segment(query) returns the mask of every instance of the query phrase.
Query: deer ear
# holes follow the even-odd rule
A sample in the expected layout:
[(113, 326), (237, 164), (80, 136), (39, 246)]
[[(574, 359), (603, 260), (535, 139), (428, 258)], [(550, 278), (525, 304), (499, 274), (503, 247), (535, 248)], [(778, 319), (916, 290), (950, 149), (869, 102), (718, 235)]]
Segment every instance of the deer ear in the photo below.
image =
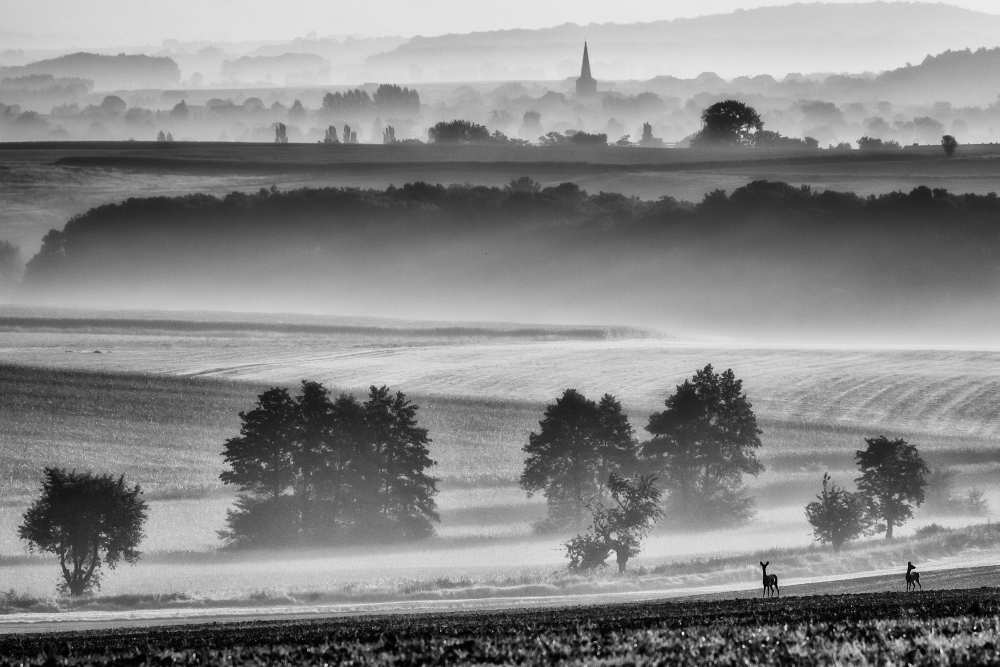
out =
[(763, 568), (765, 565), (766, 564), (762, 561), (760, 561), (760, 564)]

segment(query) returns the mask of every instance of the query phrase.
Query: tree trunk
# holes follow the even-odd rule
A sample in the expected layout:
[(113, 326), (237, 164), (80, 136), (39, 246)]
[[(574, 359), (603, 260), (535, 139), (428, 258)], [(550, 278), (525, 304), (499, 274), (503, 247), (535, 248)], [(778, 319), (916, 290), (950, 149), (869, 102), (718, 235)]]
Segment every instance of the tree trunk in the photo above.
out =
[(886, 521), (887, 523), (887, 527), (885, 539), (890, 542), (893, 538), (893, 527), (894, 527), (892, 519), (887, 517)]
[(624, 574), (626, 571), (627, 562), (629, 557), (627, 550), (616, 546), (614, 549), (616, 554), (616, 558), (618, 566), (618, 570), (619, 574)]

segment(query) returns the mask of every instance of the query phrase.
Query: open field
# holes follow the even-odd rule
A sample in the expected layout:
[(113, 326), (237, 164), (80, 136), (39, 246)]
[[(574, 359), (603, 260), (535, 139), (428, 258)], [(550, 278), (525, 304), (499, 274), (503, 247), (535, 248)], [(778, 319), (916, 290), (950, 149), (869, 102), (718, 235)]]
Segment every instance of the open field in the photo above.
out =
[[(746, 525), (697, 533), (657, 532), (646, 544), (638, 566), (737, 554), (760, 548), (799, 548), (812, 540), (802, 512), (828, 469), (841, 484), (853, 479), (853, 454), (867, 434), (904, 435), (920, 446), (932, 466), (949, 466), (957, 472), (956, 489), (984, 488), (992, 510), (1000, 506), (997, 486), (1000, 353), (994, 351), (750, 348), (718, 343), (684, 342), (620, 330), (474, 326), (464, 327), (272, 317), (255, 320), (234, 315), (104, 316), (95, 313), (31, 318), (22, 313), (0, 321), (0, 483), (3, 511), (0, 516), (0, 568), (21, 594), (49, 596), (55, 583), (52, 562), (25, 555), (15, 533), (17, 522), (38, 482), (41, 466), (53, 464), (123, 473), (142, 484), (152, 501), (144, 561), (108, 576), (103, 593), (115, 595), (137, 591), (225, 598), (338, 590), (364, 581), (368, 590), (394, 591), (406, 581), (469, 581), (469, 586), (536, 585), (564, 566), (561, 536), (534, 537), (530, 525), (545, 512), (540, 498), (527, 498), (516, 484), (523, 462), (521, 449), (547, 401), (571, 385), (595, 396), (608, 390), (621, 396), (641, 438), (647, 416), (679, 382), (708, 361), (742, 376), (764, 427), (761, 457), (768, 470), (750, 485), (759, 513)], [(383, 382), (408, 392), (421, 406), (420, 422), (430, 429), (442, 520), (436, 539), (371, 553), (363, 548), (289, 554), (257, 554), (231, 561), (215, 551), (233, 495), (219, 483), (221, 443), (238, 429), (238, 416), (269, 383), (293, 385), (303, 378), (316, 378), (337, 389), (354, 391)], [(960, 514), (941, 517), (922, 509), (901, 534), (932, 522), (958, 527), (984, 519)], [(868, 571), (907, 560), (904, 554), (851, 561), (853, 571)], [(647, 582), (642, 587), (690, 586), (697, 581)], [(739, 570), (723, 583), (756, 574)]]
[(308, 664), (468, 664), (472, 663), (561, 664), (633, 664), (638, 661), (668, 664), (936, 664), (987, 664), (1000, 660), (998, 645), (1000, 596), (994, 587), (971, 590), (940, 590), (915, 594), (883, 593), (824, 595), (768, 601), (753, 599), (640, 603), (534, 610), (425, 614), (337, 619), (231, 623), (224, 625), (123, 629), (78, 633), (11, 636), (0, 640), (0, 664), (46, 664), (51, 659), (63, 664), (149, 664), (197, 662)]
[(872, 194), (924, 185), (959, 192), (985, 193), (995, 190), (1000, 174), (1000, 146), (967, 146), (954, 159), (945, 159), (938, 147), (925, 147), (892, 154), (772, 153), (716, 154), (684, 150), (657, 149), (555, 150), (532, 148), (357, 145), (331, 148), (313, 144), (288, 145), (217, 143), (159, 145), (141, 142), (81, 142), (73, 143), (0, 144), (0, 239), (16, 242), (30, 255), (36, 252), (43, 234), (90, 208), (134, 196), (177, 195), (198, 192), (218, 194), (277, 186), (281, 189), (330, 186), (383, 187), (421, 180), (439, 183), (467, 183), (472, 177), (480, 185), (503, 185), (520, 176), (529, 176), (546, 186), (571, 181), (592, 192), (611, 191), (653, 200), (665, 195), (695, 202), (717, 188), (731, 190), (758, 179), (780, 180), (799, 185)]

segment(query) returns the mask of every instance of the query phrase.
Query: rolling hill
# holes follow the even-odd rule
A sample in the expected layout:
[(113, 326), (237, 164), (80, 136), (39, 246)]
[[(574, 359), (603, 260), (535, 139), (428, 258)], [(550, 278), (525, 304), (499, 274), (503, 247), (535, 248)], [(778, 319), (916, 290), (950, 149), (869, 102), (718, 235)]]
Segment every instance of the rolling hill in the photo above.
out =
[(572, 77), (577, 75), (583, 41), (589, 39), (595, 76), (599, 79), (640, 79), (669, 74), (688, 77), (710, 70), (726, 77), (759, 73), (879, 71), (922, 60), (927, 53), (997, 45), (1000, 16), (971, 11), (939, 3), (874, 3), (814, 3), (761, 8), (693, 18), (626, 24), (563, 25), (539, 30), (506, 30), (414, 38), (396, 48), (368, 59), (369, 69), (386, 77), (424, 80), (535, 79)]

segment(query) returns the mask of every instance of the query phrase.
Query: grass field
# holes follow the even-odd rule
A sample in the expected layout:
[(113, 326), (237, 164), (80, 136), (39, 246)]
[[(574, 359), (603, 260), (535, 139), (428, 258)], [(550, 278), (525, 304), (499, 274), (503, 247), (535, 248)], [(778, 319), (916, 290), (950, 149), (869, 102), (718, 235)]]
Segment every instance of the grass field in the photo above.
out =
[(0, 639), (0, 665), (85, 664), (178, 664), (199, 663), (324, 665), (329, 664), (652, 664), (916, 665), (989, 664), (1000, 660), (1000, 593), (993, 587), (974, 590), (942, 590), (915, 594), (883, 593), (797, 597), (768, 601), (752, 599), (622, 604), (553, 609), (264, 622), (15, 636)]

